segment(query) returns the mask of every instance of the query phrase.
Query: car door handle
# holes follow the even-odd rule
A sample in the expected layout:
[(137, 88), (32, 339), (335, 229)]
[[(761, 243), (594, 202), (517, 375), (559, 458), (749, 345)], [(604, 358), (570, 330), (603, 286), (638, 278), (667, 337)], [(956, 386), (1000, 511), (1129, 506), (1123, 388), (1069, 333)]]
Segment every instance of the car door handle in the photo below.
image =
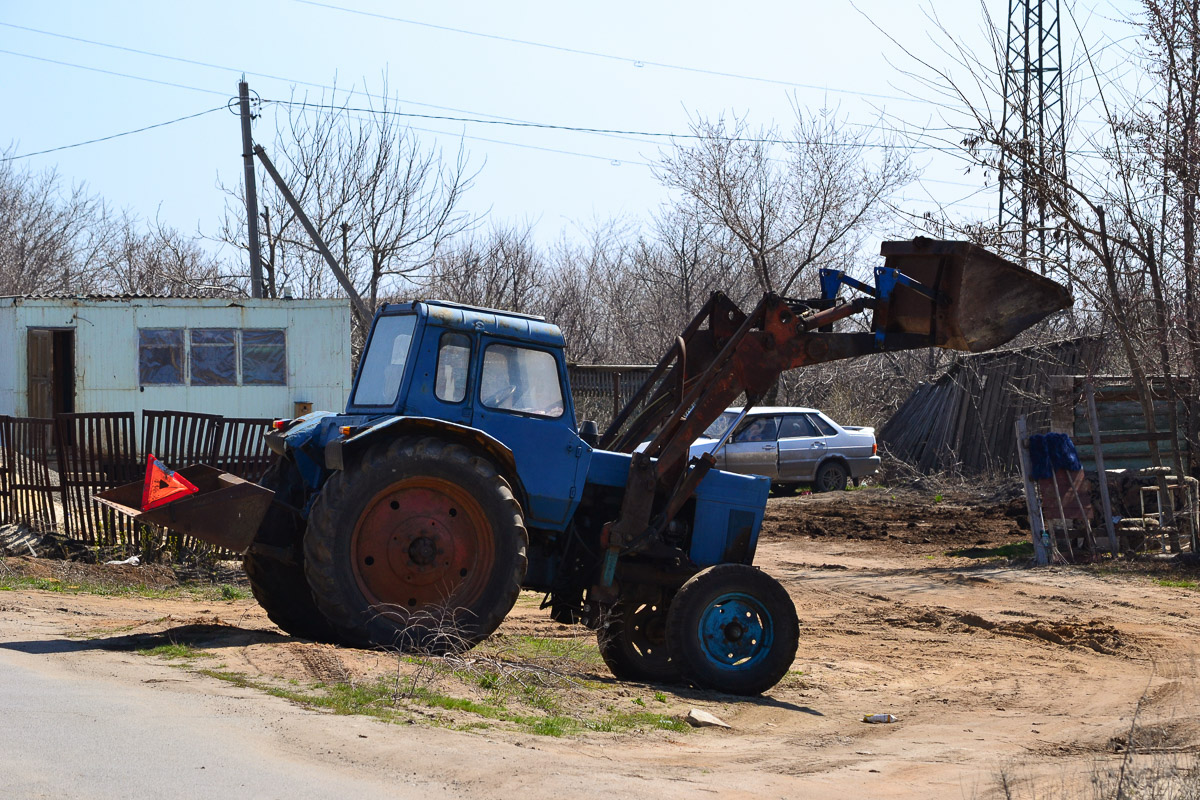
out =
[(822, 449), (826, 447), (826, 443), (818, 441), (811, 444), (809, 448), (818, 449)]
[(767, 444), (761, 448), (765, 451), (775, 450), (775, 445), (771, 444)]

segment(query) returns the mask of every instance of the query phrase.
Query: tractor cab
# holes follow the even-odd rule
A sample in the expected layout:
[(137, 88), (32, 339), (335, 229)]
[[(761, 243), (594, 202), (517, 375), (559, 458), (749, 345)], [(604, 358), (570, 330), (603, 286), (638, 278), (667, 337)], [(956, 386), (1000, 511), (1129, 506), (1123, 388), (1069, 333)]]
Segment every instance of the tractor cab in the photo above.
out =
[(527, 507), (528, 524), (560, 531), (568, 524), (586, 475), (592, 449), (579, 438), (568, 380), (561, 331), (541, 318), (444, 302), (422, 301), (384, 306), (377, 315), (363, 353), (344, 415), (364, 423), (336, 447), (343, 463), (346, 455), (386, 428), (395, 436), (394, 425), (428, 428), (435, 419), (451, 424), (453, 433), (484, 447), (494, 457), (513, 464)]

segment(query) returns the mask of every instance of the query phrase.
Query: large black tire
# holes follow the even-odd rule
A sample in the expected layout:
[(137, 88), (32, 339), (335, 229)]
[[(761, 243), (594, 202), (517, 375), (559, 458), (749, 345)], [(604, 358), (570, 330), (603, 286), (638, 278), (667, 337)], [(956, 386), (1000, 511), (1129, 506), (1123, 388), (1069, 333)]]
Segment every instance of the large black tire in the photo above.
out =
[(844, 463), (834, 460), (826, 462), (820, 466), (816, 474), (813, 486), (814, 491), (820, 492), (837, 491), (842, 491), (846, 489), (849, 478), (849, 472)]
[(302, 542), (305, 522), (294, 510), (305, 502), (303, 482), (294, 465), (281, 457), (263, 475), (259, 484), (276, 492), (275, 499), (261, 522), (253, 542), (243, 557), (243, 565), (255, 598), (276, 625), (291, 635), (323, 642), (336, 643), (339, 637), (315, 605), (304, 571)]
[(687, 581), (674, 597), (669, 611), (667, 630), (669, 649), (685, 677), (696, 686), (737, 695), (756, 695), (774, 686), (791, 668), (798, 646), (798, 618), (794, 604), (784, 588), (770, 576), (751, 566), (739, 564), (721, 564), (704, 569)]
[(314, 504), (304, 541), (306, 573), (318, 608), (345, 639), (363, 644), (427, 653), (443, 653), (467, 649), (493, 632), (516, 602), (527, 567), (528, 538), (521, 509), (509, 484), (490, 461), (462, 446), (430, 437), (401, 439), (372, 446), (357, 465), (331, 476)]
[(606, 664), (617, 679), (658, 683), (671, 683), (679, 681), (680, 673), (677, 662), (670, 656), (666, 635), (668, 605), (666, 599), (653, 602), (623, 601), (615, 605), (597, 632), (598, 648)]

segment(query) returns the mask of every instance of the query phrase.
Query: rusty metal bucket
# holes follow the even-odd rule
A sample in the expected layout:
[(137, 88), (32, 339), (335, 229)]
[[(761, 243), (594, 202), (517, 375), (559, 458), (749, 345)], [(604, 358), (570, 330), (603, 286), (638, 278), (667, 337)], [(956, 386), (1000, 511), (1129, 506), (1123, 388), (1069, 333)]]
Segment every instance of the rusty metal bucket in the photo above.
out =
[(274, 491), (205, 465), (194, 465), (176, 471), (196, 486), (199, 492), (145, 512), (140, 509), (143, 487), (142, 481), (129, 483), (95, 495), (93, 499), (137, 521), (169, 528), (177, 532), (193, 536), (211, 544), (237, 552), (244, 552), (252, 542), (261, 521), (272, 502)]
[(999, 346), (1056, 311), (1070, 307), (1073, 299), (1068, 291), (1056, 282), (1021, 267), (981, 248), (965, 242), (939, 241), (919, 237), (910, 241), (883, 242), (881, 249), (886, 269), (893, 268), (941, 294), (944, 302), (937, 302), (902, 284), (898, 285), (886, 310), (875, 312), (887, 316), (880, 321), (885, 332), (916, 334), (930, 337), (934, 346), (971, 352), (982, 352)]

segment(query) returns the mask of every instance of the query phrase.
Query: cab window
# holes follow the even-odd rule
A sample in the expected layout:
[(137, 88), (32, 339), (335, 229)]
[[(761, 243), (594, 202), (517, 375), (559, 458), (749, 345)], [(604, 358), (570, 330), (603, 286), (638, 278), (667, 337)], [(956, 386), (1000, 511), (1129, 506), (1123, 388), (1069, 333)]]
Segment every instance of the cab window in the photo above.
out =
[(359, 379), (352, 404), (366, 406), (390, 406), (394, 404), (402, 381), (416, 323), (415, 315), (382, 316), (377, 321), (366, 352), (361, 359)]
[(550, 352), (515, 346), (494, 344), (485, 349), (480, 379), (480, 403), (488, 408), (546, 417), (560, 417), (564, 412), (563, 394), (555, 358)]
[(435, 384), (435, 396), (440, 400), (450, 403), (459, 403), (465, 398), (467, 389), (468, 368), (471, 350), (471, 338), (466, 334), (454, 332), (447, 332), (442, 334), (439, 344)]

